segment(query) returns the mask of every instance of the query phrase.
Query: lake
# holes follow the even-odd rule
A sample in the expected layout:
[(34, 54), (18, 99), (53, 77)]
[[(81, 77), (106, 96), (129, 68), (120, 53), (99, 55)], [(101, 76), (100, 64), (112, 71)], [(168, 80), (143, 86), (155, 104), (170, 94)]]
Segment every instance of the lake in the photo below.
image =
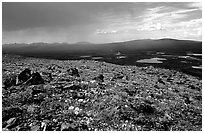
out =
[(148, 59), (142, 59), (135, 62), (142, 63), (164, 63), (162, 61), (167, 59), (164, 58), (152, 58)]

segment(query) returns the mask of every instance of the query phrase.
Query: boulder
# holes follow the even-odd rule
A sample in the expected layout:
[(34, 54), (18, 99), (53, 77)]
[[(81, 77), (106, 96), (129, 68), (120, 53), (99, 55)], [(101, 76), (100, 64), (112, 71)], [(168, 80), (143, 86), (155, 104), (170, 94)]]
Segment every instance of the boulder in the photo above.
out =
[(159, 83), (164, 84), (166, 83), (160, 78), (158, 80)]
[(73, 76), (80, 77), (79, 73), (77, 68), (70, 68), (67, 70), (69, 75)]
[(17, 76), (15, 75), (10, 75), (9, 77), (3, 80), (3, 82), (4, 88), (8, 88), (9, 87), (17, 85), (16, 84), (16, 80)]
[(100, 82), (104, 82), (104, 77), (101, 73), (99, 76), (94, 78), (94, 80), (96, 80)]
[(199, 91), (202, 89), (194, 85), (189, 85), (188, 87), (191, 89)]
[(49, 82), (53, 80), (53, 78), (52, 73), (48, 72), (42, 72), (42, 75), (41, 75), (45, 82)]
[(40, 130), (40, 126), (36, 125), (34, 126), (32, 126), (30, 130), (33, 131), (39, 131)]
[(184, 98), (184, 102), (187, 104), (189, 104), (193, 102), (194, 101), (192, 97), (185, 96)]
[(74, 93), (73, 94), (73, 98), (76, 99), (85, 99), (85, 93), (81, 92), (76, 92)]
[(76, 128), (76, 124), (75, 126), (72, 122), (72, 124), (66, 123), (62, 123), (61, 127), (61, 131), (76, 131), (77, 129)]
[(21, 72), (17, 77), (16, 82), (17, 85), (22, 84), (24, 82), (25, 82), (30, 78), (31, 74), (31, 70), (28, 68), (27, 68)]
[(10, 118), (7, 122), (7, 128), (11, 128), (17, 126), (17, 118), (13, 117), (14, 118)]
[(130, 107), (134, 110), (139, 113), (148, 114), (153, 114), (156, 110), (154, 107), (147, 103), (142, 103), (138, 105), (136, 105), (130, 104)]
[(2, 121), (6, 121), (10, 119), (11, 118), (22, 116), (24, 111), (20, 108), (18, 107), (8, 107), (10, 108), (3, 109), (2, 112)]
[(125, 76), (124, 75), (120, 73), (115, 73), (117, 74), (114, 74), (113, 78), (111, 80), (113, 81), (117, 79), (121, 79)]
[(44, 81), (40, 74), (37, 72), (36, 72), (32, 74), (29, 80), (28, 80), (24, 83), (28, 85), (33, 85), (44, 84)]
[(35, 95), (37, 95), (41, 93), (45, 93), (45, 88), (44, 90), (43, 85), (34, 85), (29, 87), (33, 88), (32, 89), (32, 93), (33, 97)]

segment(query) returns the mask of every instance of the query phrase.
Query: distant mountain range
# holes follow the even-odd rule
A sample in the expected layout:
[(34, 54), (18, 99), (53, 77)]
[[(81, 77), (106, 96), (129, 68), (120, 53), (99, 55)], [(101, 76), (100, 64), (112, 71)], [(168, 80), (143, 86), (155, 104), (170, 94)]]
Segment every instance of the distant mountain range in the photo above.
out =
[(62, 57), (66, 59), (66, 57), (78, 56), (83, 55), (95, 55), (100, 56), (107, 55), (111, 55), (115, 54), (119, 52), (123, 54), (134, 54), (138, 52), (150, 51), (165, 52), (180, 52), (178, 53), (187, 52), (202, 53), (202, 42), (197, 41), (181, 40), (180, 40), (165, 38), (166, 39), (153, 40), (149, 39), (137, 40), (122, 42), (111, 43), (99, 44), (94, 44), (86, 42), (80, 42), (75, 44), (61, 43), (43, 43), (21, 44), (6, 44), (2, 46), (2, 49), (3, 53), (12, 54), (16, 54), (20, 55), (37, 57), (54, 58), (60, 58)]

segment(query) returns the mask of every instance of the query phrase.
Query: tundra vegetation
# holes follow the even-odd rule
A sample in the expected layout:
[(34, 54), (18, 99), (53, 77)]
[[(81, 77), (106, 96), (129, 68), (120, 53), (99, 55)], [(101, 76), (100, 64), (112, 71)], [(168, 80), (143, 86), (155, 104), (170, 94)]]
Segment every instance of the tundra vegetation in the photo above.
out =
[(183, 131), (185, 130), (202, 131), (202, 83), (201, 79), (173, 70), (158, 68), (151, 66), (144, 67), (130, 66), (123, 66), (90, 60), (70, 60), (62, 61), (49, 59), (29, 58), (13, 55), (3, 54), (2, 65), (2, 81), (2, 127), (4, 131), (78, 131), (109, 131), (113, 130), (122, 131), (144, 131), (148, 130), (165, 131)]

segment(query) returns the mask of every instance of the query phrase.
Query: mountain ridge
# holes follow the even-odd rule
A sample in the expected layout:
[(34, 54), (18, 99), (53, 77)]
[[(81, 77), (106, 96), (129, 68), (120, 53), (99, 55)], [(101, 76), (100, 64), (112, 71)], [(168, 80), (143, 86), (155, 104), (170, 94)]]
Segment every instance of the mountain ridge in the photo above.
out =
[(2, 44), (3, 46), (8, 45), (14, 45), (18, 44), (16, 45), (24, 44), (28, 45), (37, 44), (66, 44), (70, 45), (81, 44), (93, 44), (100, 45), (105, 44), (120, 43), (130, 42), (139, 41), (152, 41), (167, 40), (182, 41), (186, 41), (197, 42), (201, 42), (203, 41), (192, 40), (182, 39), (166, 38), (163, 38), (159, 39), (139, 39), (124, 41), (115, 42), (101, 43), (95, 43), (84, 41), (80, 41), (75, 43), (61, 42), (62, 43), (58, 42), (54, 42), (50, 43), (46, 42), (41, 42), (25, 43), (10, 43)]
[(4, 45), (3, 44), (2, 49), (4, 53), (20, 54), (29, 53), (45, 53), (49, 54), (51, 51), (54, 52), (67, 53), (65, 54), (72, 53), (80, 54), (95, 53), (106, 53), (104, 54), (111, 53), (112, 51), (116, 52), (121, 51), (125, 53), (139, 51), (180, 51), (178, 52), (186, 51), (190, 51), (200, 53), (202, 53), (202, 42), (184, 40), (168, 39), (164, 38), (164, 39), (155, 40), (147, 39), (139, 40), (135, 40), (123, 42), (108, 43), (100, 44), (94, 44), (90, 43), (82, 44), (78, 43), (74, 44), (62, 43), (34, 43), (27, 45), (24, 42), (21, 46), (21, 44), (16, 44)]

